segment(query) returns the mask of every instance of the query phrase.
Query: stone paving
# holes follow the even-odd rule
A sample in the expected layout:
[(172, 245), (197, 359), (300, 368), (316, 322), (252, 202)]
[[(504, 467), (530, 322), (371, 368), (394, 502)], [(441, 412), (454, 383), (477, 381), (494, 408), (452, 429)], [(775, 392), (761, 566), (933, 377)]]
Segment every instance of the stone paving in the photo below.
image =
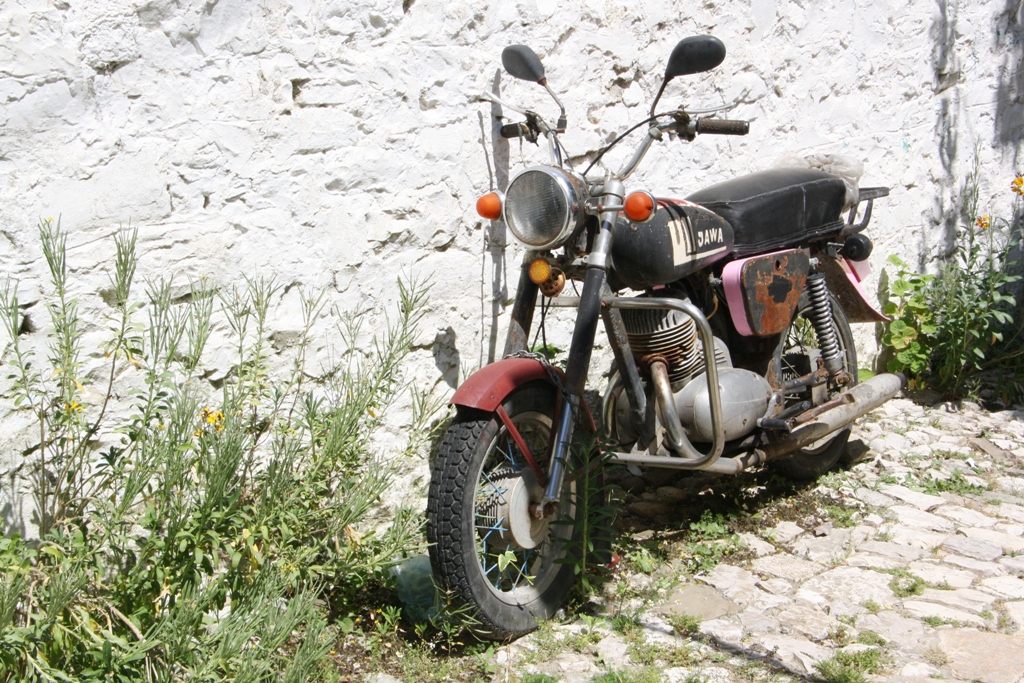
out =
[[(809, 529), (793, 521), (770, 522), (741, 538), (746, 551), (701, 574), (685, 574), (671, 562), (649, 575), (625, 571), (613, 583), (640, 586), (661, 580), (661, 588), (639, 604), (640, 639), (627, 637), (610, 627), (611, 599), (605, 599), (603, 620), (554, 625), (498, 651), (498, 660), (521, 677), (530, 672), (547, 675), (536, 680), (586, 681), (609, 671), (630, 672), (654, 661), (663, 681), (756, 681), (759, 675), (826, 678), (819, 666), (877, 648), (884, 652), (884, 664), (866, 673), (866, 680), (914, 683), (930, 680), (1022, 683), (1024, 674), (1024, 411), (987, 412), (972, 404), (940, 404), (924, 407), (904, 398), (892, 401), (856, 424), (849, 451), (857, 461), (845, 471), (831, 476), (817, 489), (853, 511), (843, 525), (828, 522)], [(697, 648), (700, 662), (681, 667), (655, 656), (644, 656), (638, 642), (660, 652), (658, 645)], [(629, 508), (656, 517), (666, 507), (648, 492)], [(677, 634), (678, 615), (700, 617), (698, 636)], [(751, 663), (762, 665), (768, 674), (752, 673)], [(583, 632), (594, 645), (579, 647)], [(560, 639), (577, 647), (550, 647)]]

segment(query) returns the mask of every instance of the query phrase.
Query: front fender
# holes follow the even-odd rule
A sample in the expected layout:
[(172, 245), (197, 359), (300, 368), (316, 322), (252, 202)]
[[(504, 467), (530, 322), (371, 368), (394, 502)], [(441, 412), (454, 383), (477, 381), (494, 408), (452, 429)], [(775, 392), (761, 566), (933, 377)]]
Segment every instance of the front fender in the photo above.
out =
[(488, 365), (473, 374), (460, 385), (448, 404), (491, 412), (495, 411), (512, 391), (525, 383), (540, 379), (551, 382), (547, 371), (540, 361), (530, 358), (507, 358)]

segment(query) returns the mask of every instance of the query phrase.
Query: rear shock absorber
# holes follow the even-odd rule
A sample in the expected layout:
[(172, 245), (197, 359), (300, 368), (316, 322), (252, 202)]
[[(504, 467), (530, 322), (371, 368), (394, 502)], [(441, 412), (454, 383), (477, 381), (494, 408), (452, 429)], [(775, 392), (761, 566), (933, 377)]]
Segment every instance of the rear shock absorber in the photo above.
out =
[(831, 375), (835, 375), (843, 369), (843, 354), (840, 349), (834, 324), (830, 298), (823, 273), (815, 273), (807, 277), (807, 288), (812, 307), (809, 316), (815, 330), (826, 371)]

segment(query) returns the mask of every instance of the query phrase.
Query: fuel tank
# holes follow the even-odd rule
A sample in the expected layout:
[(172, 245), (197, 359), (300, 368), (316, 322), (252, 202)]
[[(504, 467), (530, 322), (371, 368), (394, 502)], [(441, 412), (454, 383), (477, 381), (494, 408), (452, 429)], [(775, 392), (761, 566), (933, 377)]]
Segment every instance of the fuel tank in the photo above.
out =
[(638, 290), (674, 282), (727, 256), (733, 250), (734, 234), (731, 225), (718, 215), (696, 204), (683, 200), (668, 200), (658, 199), (658, 211), (647, 222), (634, 223), (622, 216), (614, 229), (611, 254), (613, 272), (622, 285)]

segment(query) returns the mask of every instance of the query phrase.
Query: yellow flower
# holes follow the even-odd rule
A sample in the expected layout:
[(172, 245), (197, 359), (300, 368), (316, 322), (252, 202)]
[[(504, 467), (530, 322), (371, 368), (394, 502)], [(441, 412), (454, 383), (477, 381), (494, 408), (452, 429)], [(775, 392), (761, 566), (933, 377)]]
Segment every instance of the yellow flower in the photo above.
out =
[(1011, 183), (1011, 191), (1018, 195), (1024, 195), (1024, 175), (1018, 175)]
[(976, 218), (975, 224), (978, 228), (983, 230), (989, 228), (991, 225), (991, 215), (984, 215)]

